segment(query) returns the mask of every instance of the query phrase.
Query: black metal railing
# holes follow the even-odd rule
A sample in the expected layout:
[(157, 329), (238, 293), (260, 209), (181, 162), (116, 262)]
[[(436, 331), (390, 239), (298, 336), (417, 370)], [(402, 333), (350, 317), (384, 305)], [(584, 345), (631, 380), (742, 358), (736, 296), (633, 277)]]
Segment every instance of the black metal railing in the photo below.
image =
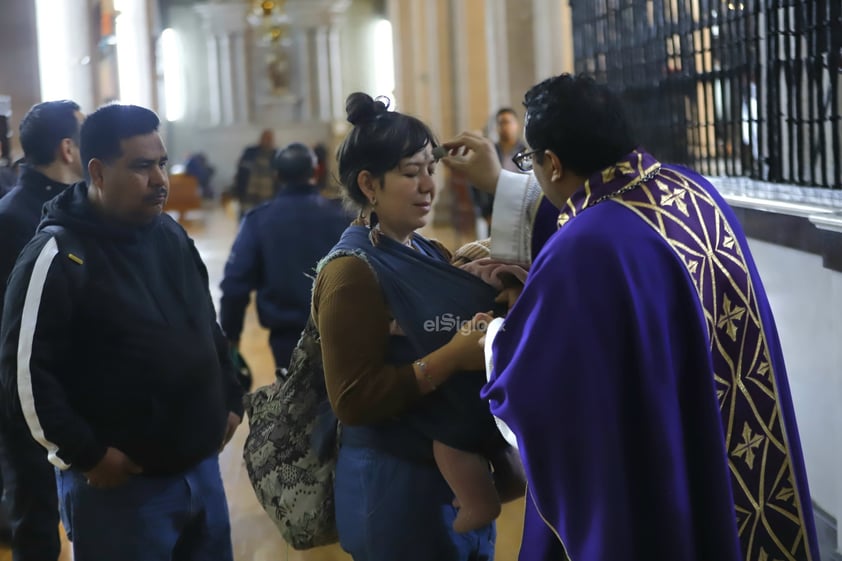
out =
[(842, 0), (569, 0), (572, 6), (576, 71), (589, 73), (621, 92), (642, 144), (663, 160), (688, 164), (708, 175), (747, 176), (767, 181), (842, 189), (842, 88)]

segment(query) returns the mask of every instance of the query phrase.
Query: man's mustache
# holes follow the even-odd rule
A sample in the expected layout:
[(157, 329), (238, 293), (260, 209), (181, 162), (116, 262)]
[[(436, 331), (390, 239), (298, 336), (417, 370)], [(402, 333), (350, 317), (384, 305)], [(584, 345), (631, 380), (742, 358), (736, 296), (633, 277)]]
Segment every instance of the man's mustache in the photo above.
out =
[(145, 201), (151, 202), (161, 198), (166, 198), (168, 193), (168, 189), (160, 189), (144, 198)]

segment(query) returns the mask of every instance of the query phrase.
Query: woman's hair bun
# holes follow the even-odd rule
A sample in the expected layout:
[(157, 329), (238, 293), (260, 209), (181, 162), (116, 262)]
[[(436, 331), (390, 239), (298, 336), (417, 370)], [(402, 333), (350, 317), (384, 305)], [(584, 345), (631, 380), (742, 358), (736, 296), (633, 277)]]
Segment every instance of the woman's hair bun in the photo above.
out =
[[(388, 108), (388, 104), (383, 102), (380, 97), (374, 99), (367, 94), (360, 92), (350, 94), (346, 100), (346, 109), (347, 119), (351, 124), (357, 126), (372, 121), (379, 115), (386, 112)], [(388, 98), (382, 98), (387, 100), (388, 103)]]

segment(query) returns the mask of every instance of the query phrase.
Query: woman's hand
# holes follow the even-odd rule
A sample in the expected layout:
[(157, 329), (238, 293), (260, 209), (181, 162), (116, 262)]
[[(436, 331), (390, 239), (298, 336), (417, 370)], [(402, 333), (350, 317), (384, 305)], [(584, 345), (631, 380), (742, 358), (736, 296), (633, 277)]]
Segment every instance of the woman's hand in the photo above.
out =
[(483, 370), (485, 366), (485, 358), (482, 344), (488, 325), (493, 318), (490, 314), (479, 313), (472, 320), (462, 325), (448, 344), (458, 370), (471, 371)]

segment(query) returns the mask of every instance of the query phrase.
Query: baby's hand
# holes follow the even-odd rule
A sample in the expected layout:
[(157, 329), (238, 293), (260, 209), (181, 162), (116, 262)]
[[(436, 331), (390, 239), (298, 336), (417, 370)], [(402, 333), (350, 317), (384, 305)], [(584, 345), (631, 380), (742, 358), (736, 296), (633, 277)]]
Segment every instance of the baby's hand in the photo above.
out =
[(400, 326), (394, 318), (389, 325), (389, 331), (390, 335), (405, 336), (405, 334)]
[(523, 289), (523, 286), (510, 286), (502, 290), (495, 300), (495, 303), (504, 304), (507, 306), (507, 310), (511, 310)]

